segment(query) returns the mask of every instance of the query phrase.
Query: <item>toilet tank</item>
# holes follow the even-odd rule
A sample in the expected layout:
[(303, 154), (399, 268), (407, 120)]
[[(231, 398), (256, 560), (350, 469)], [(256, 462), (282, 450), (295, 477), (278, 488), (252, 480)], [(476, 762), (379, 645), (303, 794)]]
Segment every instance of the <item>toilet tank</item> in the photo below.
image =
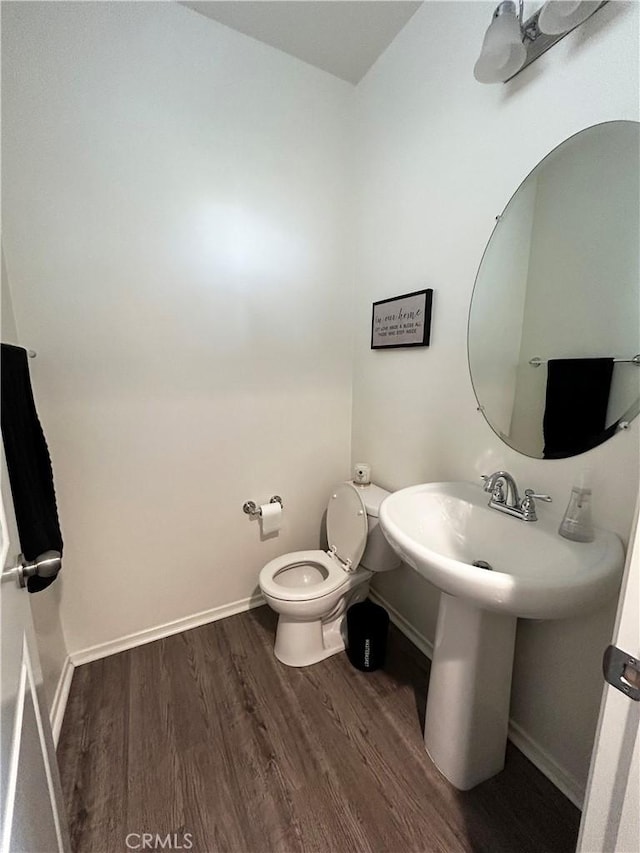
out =
[(401, 560), (390, 547), (383, 534), (379, 524), (378, 513), (381, 502), (391, 493), (374, 484), (370, 484), (366, 486), (361, 486), (354, 484), (362, 498), (367, 514), (368, 529), (367, 544), (359, 565), (373, 572), (381, 572), (395, 569), (400, 566)]

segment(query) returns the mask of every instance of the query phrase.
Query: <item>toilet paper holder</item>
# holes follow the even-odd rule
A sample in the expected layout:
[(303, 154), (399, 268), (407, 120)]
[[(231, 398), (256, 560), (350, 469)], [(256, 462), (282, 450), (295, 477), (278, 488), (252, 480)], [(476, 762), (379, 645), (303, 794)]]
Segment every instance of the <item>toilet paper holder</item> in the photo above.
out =
[[(261, 509), (255, 502), (250, 500), (245, 502), (242, 508), (244, 513), (249, 515), (252, 517), (261, 517)], [(275, 495), (270, 498), (269, 503), (279, 503), (282, 509), (284, 507), (282, 497)]]

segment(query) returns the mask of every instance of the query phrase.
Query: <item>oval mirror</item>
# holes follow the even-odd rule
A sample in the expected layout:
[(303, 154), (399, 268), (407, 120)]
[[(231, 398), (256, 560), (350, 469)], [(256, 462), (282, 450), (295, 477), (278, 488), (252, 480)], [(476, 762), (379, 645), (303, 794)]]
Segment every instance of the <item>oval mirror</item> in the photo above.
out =
[(534, 458), (562, 458), (582, 453), (607, 440), (640, 412), (640, 124), (633, 121), (613, 121), (590, 127), (569, 138), (543, 159), (520, 185), (497, 222), (479, 266), (471, 302), (468, 330), (468, 350), (471, 378), (480, 409), (496, 434), (515, 450)]

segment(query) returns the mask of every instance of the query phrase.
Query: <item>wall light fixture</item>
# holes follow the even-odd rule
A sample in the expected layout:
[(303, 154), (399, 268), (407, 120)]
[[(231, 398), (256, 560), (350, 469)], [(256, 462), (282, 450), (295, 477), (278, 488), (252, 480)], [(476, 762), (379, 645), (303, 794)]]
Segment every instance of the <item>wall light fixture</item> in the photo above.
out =
[(485, 34), (480, 54), (474, 68), (474, 76), (480, 83), (495, 83), (508, 81), (606, 4), (609, 0), (549, 0), (528, 19), (523, 21), (523, 0), (519, 0), (518, 5), (512, 0), (503, 0), (496, 9), (491, 22)]

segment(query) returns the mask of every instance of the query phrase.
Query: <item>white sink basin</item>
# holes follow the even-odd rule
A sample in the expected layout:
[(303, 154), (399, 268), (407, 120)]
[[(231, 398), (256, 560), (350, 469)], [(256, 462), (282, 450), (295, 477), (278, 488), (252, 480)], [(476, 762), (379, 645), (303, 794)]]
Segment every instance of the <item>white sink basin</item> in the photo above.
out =
[[(426, 749), (436, 766), (457, 787), (465, 791), (496, 774), (503, 768), (509, 717), (510, 693), (517, 618), (554, 619), (580, 614), (612, 597), (619, 586), (624, 560), (623, 546), (616, 535), (598, 529), (593, 543), (574, 543), (557, 535), (558, 520), (526, 522), (487, 507), (489, 497), (478, 484), (459, 482), (425, 484), (401, 490), (386, 498), (380, 508), (379, 521), (387, 540), (404, 561), (441, 590), (426, 712), (424, 737)], [(492, 569), (474, 567), (473, 561), (486, 561)]]
[[(526, 618), (553, 619), (575, 615), (600, 605), (617, 592), (625, 559), (622, 544), (615, 534), (598, 529), (593, 543), (576, 543), (560, 537), (557, 532), (558, 520), (526, 522), (487, 507), (489, 496), (478, 486), (468, 482), (423, 484), (390, 494), (380, 507), (380, 525), (390, 544), (406, 563), (444, 592), (467, 599), (481, 608)], [(489, 563), (494, 571), (472, 566), (478, 560)]]

